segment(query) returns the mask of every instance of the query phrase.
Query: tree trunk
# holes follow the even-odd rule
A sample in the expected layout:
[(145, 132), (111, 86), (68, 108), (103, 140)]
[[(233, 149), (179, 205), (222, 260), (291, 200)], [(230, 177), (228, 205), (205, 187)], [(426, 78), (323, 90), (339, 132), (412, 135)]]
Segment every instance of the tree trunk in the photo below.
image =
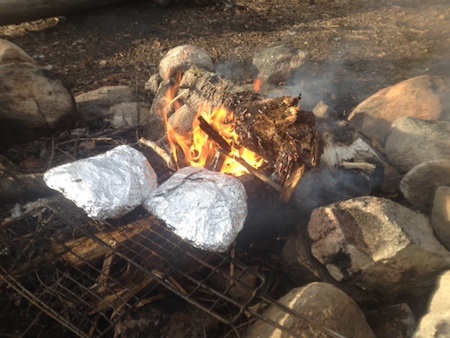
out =
[(41, 19), (55, 16), (59, 16), (83, 10), (87, 10), (106, 5), (117, 3), (124, 0), (0, 0), (0, 25), (17, 24), (27, 21)]

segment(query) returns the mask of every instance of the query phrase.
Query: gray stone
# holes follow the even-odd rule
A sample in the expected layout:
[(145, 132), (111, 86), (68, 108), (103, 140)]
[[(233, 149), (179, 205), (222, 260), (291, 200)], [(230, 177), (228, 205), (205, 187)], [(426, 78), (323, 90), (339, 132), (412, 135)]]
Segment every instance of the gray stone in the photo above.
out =
[(426, 211), (430, 210), (437, 187), (450, 185), (450, 159), (445, 160), (436, 160), (422, 163), (416, 166), (407, 173), (402, 179), (400, 183), (400, 190), (409, 202), (416, 207)]
[(365, 100), (356, 107), (349, 116), (350, 123), (353, 127), (367, 136), (373, 138), (383, 145), (387, 134), (392, 123), (399, 118), (404, 117), (409, 117), (426, 120), (450, 120), (450, 103), (449, 99), (450, 95), (450, 79), (445, 77), (424, 75), (403, 81), (392, 86), (383, 89), (379, 91)]
[(81, 94), (75, 97), (77, 108), (79, 113), (86, 122), (90, 123), (102, 120), (108, 116), (111, 107), (116, 104), (124, 102), (132, 102), (136, 101), (136, 94), (132, 88), (125, 86), (106, 86), (98, 89)]
[[(368, 325), (361, 310), (355, 302), (348, 296), (333, 285), (326, 283), (314, 282), (303, 287), (294, 289), (280, 299), (279, 302), (302, 315), (315, 323), (322, 328), (326, 328), (345, 337), (376, 337)], [(292, 330), (302, 337), (323, 337), (328, 335), (322, 330), (308, 326), (306, 322), (299, 320), (293, 316), (286, 313), (276, 306), (271, 306), (263, 315), (279, 324)], [(251, 326), (244, 336), (246, 338), (265, 338), (286, 337), (291, 336), (269, 324), (260, 320)]]
[(145, 84), (145, 90), (148, 90), (151, 94), (156, 95), (157, 92), (159, 88), (160, 84), (162, 80), (161, 76), (157, 73), (158, 74), (153, 74)]
[(192, 110), (189, 106), (183, 105), (175, 111), (176, 112), (169, 117), (169, 122), (176, 132), (181, 135), (184, 135), (191, 131), (192, 131), (192, 126), (196, 116), (197, 116), (197, 111)]
[(422, 214), (418, 213), (387, 199), (372, 197), (361, 197), (314, 209), (308, 227), (309, 235), (313, 241), (311, 248), (312, 253), (320, 262), (326, 266), (329, 272), (336, 280), (359, 286), (364, 290), (380, 292), (387, 297), (395, 296), (403, 292), (420, 294), (424, 287), (432, 285), (434, 276), (450, 266), (450, 253), (437, 240), (434, 235), (428, 218)]
[(404, 303), (390, 306), (368, 312), (365, 313), (367, 321), (377, 337), (402, 338), (410, 338), (414, 333), (417, 324), (414, 315), (408, 305)]
[(37, 139), (43, 136), (49, 136), (57, 131), (68, 129), (72, 127), (78, 116), (72, 94), (56, 73), (29, 63), (12, 63), (0, 65), (0, 143), (4, 146), (9, 144), (22, 143)]
[(397, 120), (392, 124), (392, 127), (386, 138), (385, 152), (391, 164), (402, 173), (407, 172), (417, 165), (424, 162), (441, 159), (450, 159), (450, 122), (444, 121), (428, 121), (405, 117)]
[(439, 241), (450, 251), (450, 187), (446, 186), (441, 186), (436, 189), (433, 203), (431, 220), (432, 218), (432, 226), (435, 234)]
[(139, 127), (142, 131), (144, 137), (149, 140), (156, 141), (163, 137), (165, 134), (165, 127), (163, 119), (160, 115), (151, 111), (151, 105), (144, 102), (123, 102), (112, 106), (110, 112), (106, 121), (110, 123), (113, 128), (121, 129), (122, 128), (132, 128)]
[(0, 64), (17, 63), (30, 63), (35, 64), (34, 59), (30, 56), (17, 45), (4, 39), (0, 39)]
[(184, 72), (192, 66), (195, 66), (212, 72), (214, 68), (211, 58), (202, 48), (191, 45), (182, 45), (169, 50), (159, 63), (159, 73), (162, 79), (167, 80), (178, 72)]
[(150, 109), (151, 105), (147, 103), (143, 102), (124, 102), (113, 105), (110, 109), (109, 114), (107, 120), (111, 125), (113, 127), (118, 129), (130, 127), (144, 126), (148, 122), (148, 118), (150, 113)]
[(435, 291), (430, 301), (427, 313), (422, 317), (415, 333), (414, 338), (427, 338), (431, 337), (436, 338), (445, 338), (450, 337), (450, 271), (447, 271), (440, 275), (440, 276), (437, 280)]
[(258, 78), (268, 83), (276, 84), (288, 80), (293, 74), (297, 70), (306, 63), (309, 58), (309, 54), (307, 52), (281, 45), (277, 45), (263, 50), (254, 56), (253, 60), (253, 64), (258, 71)]

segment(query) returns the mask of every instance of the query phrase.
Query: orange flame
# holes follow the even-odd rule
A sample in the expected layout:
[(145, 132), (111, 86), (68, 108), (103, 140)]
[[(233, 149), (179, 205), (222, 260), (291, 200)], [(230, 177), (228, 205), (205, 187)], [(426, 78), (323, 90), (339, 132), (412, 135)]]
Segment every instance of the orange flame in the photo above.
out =
[[(192, 131), (184, 135), (178, 134), (167, 118), (167, 111), (164, 111), (164, 118), (168, 140), (172, 154), (176, 162), (195, 167), (212, 167), (216, 159), (220, 166), (214, 169), (218, 171), (236, 176), (240, 176), (249, 172), (243, 166), (233, 159), (233, 157), (240, 157), (256, 169), (261, 166), (263, 162), (263, 158), (252, 151), (239, 145), (239, 138), (236, 132), (234, 123), (232, 123), (234, 114), (223, 107), (212, 109), (205, 105), (199, 109), (193, 123)], [(232, 148), (230, 156), (220, 155), (218, 146), (200, 127), (199, 116), (201, 116), (230, 144)], [(168, 105), (174, 104), (173, 99), (176, 89), (171, 88), (168, 93), (166, 101)]]
[(253, 85), (254, 91), (255, 93), (259, 93), (261, 89), (262, 83), (263, 85), (263, 80), (261, 78), (257, 78), (254, 82)]

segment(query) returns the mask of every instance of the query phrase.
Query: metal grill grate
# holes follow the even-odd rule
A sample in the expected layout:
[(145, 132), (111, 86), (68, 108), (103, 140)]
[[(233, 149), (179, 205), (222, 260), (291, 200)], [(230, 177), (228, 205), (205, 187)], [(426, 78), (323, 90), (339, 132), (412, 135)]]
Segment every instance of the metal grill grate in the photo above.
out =
[[(147, 215), (134, 215), (134, 220), (111, 222), (95, 222), (86, 217), (82, 211), (65, 199), (58, 197), (49, 202), (41, 202), (28, 216), (1, 224), (0, 255), (0, 288), (9, 287), (49, 316), (80, 337), (99, 337), (111, 335), (114, 326), (127, 312), (145, 303), (162, 286), (227, 325), (233, 326), (249, 316), (262, 320), (296, 337), (295, 333), (263, 316), (257, 309), (271, 305), (303, 321), (310, 321), (264, 295), (266, 280), (264, 276), (238, 260), (226, 255), (206, 252), (193, 248), (165, 227), (162, 221)], [(327, 333), (325, 328), (317, 327)]]

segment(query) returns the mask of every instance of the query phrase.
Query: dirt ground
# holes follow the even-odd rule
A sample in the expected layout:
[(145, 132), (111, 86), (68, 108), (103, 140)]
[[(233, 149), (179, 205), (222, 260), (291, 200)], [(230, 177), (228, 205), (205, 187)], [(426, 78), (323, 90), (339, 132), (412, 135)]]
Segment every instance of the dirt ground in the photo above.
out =
[(450, 74), (450, 8), (448, 0), (333, 0), (314, 0), (312, 6), (309, 0), (233, 0), (233, 4), (212, 4), (200, 6), (190, 1), (174, 1), (167, 7), (161, 7), (149, 1), (127, 2), (69, 16), (10, 26), (0, 26), (0, 36), (19, 45), (42, 65), (51, 65), (55, 71), (64, 75), (73, 92), (77, 94), (106, 85), (129, 85), (134, 87), (150, 102), (152, 98), (144, 90), (144, 84), (150, 76), (155, 73), (160, 59), (170, 48), (184, 44), (192, 44), (205, 48), (215, 63), (231, 69), (245, 70), (256, 52), (270, 45), (282, 44), (310, 52), (311, 61), (302, 73), (302, 93), (306, 108), (310, 108), (321, 99), (344, 114), (376, 90), (405, 79), (422, 74)]
[(107, 85), (128, 85), (134, 87), (149, 104), (153, 96), (144, 90), (144, 85), (150, 76), (156, 73), (159, 61), (170, 48), (185, 44), (192, 44), (204, 48), (224, 73), (237, 74), (240, 81), (250, 83), (254, 80), (249, 71), (253, 56), (259, 51), (271, 45), (281, 44), (309, 52), (311, 60), (298, 75), (296, 84), (285, 90), (301, 92), (304, 108), (310, 109), (321, 99), (342, 114), (348, 113), (360, 102), (380, 89), (405, 79), (424, 74), (450, 74), (450, 0), (247, 0), (229, 0), (225, 3), (200, 6), (189, 0), (174, 1), (168, 7), (161, 7), (148, 0), (121, 3), (68, 16), (35, 21), (18, 25), (0, 26), (0, 36), (19, 45), (43, 66), (51, 66), (53, 70), (63, 75), (75, 95)]

